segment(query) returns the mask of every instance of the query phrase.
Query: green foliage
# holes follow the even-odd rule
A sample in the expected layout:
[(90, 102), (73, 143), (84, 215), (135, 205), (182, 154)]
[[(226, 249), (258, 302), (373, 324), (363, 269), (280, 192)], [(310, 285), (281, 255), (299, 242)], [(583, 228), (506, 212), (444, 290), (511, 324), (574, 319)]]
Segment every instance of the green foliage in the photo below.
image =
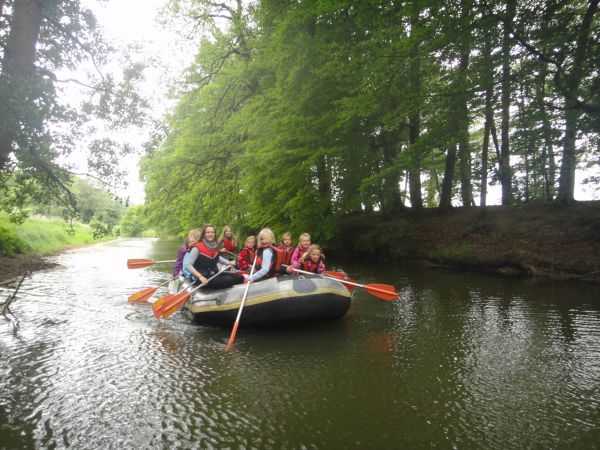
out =
[[(78, 209), (86, 200), (80, 202), (72, 189), (73, 173), (67, 162), (74, 151), (87, 151), (88, 174), (114, 186), (120, 184), (124, 174), (117, 167), (122, 156), (131, 152), (131, 148), (118, 139), (97, 135), (103, 129), (122, 131), (128, 127), (145, 125), (149, 105), (140, 95), (136, 85), (141, 81), (144, 64), (137, 61), (131, 51), (116, 64), (117, 52), (104, 42), (94, 16), (79, 0), (36, 1), (28, 2), (8, 0), (0, 3), (1, 22), (0, 31), (0, 166), (0, 208), (21, 222), (26, 217), (32, 204), (40, 208), (45, 205), (53, 215), (57, 210), (67, 219), (75, 218), (81, 213), (88, 222), (90, 213)], [(107, 64), (123, 68), (122, 76), (107, 73)], [(76, 70), (81, 79), (65, 81), (65, 74)], [(99, 219), (109, 226), (119, 221), (116, 217)], [(81, 105), (71, 99), (86, 99)]]
[[(481, 175), (498, 183), (500, 155), (497, 129), (508, 124), (509, 155), (513, 159), (511, 186), (518, 202), (550, 201), (556, 196), (559, 147), (564, 139), (565, 99), (570, 67), (562, 63), (572, 60), (588, 3), (581, 0), (569, 3), (535, 1), (516, 5), (515, 20), (506, 17), (506, 2), (355, 2), (343, 0), (324, 2), (259, 2), (234, 8), (223, 2), (171, 1), (172, 11), (184, 18), (194, 17), (211, 36), (201, 39), (195, 63), (189, 68), (177, 107), (168, 120), (167, 138), (145, 157), (141, 171), (146, 181), (147, 223), (161, 230), (180, 235), (207, 222), (227, 223), (250, 233), (269, 225), (278, 233), (310, 231), (316, 241), (335, 242), (341, 226), (349, 215), (378, 211), (392, 218), (408, 198), (414, 208), (438, 206), (444, 193), (468, 206), (481, 186)], [(412, 253), (410, 224), (397, 224), (398, 228), (368, 231), (361, 245), (373, 250), (390, 245), (401, 254)], [(595, 125), (594, 109), (579, 105), (582, 152), (591, 156), (600, 128)], [(572, 89), (590, 94), (588, 106), (598, 106), (589, 87), (598, 84), (598, 73), (586, 58), (580, 84)], [(592, 61), (599, 30), (597, 13), (583, 51)], [(507, 83), (501, 83), (503, 49), (513, 59)], [(459, 247), (443, 250), (461, 257), (471, 250)], [(229, 27), (216, 27), (213, 18), (227, 16)], [(484, 163), (482, 144), (487, 136), (490, 142)], [(493, 136), (483, 128), (487, 120), (494, 124)], [(504, 96), (512, 101), (505, 109), (499, 100)], [(506, 123), (499, 120), (503, 111), (510, 115)], [(588, 164), (597, 165), (597, 158), (586, 158)]]
[(142, 237), (147, 228), (145, 214), (147, 209), (143, 206), (137, 205), (135, 206), (130, 206), (125, 212), (125, 213), (121, 219), (120, 226), (120, 231), (123, 236), (132, 237)]
[[(0, 229), (8, 232), (0, 231), (0, 247), (5, 248), (12, 248), (14, 253), (21, 253), (31, 251), (42, 254), (46, 254), (61, 250), (67, 245), (90, 244), (99, 241), (93, 237), (93, 231), (90, 226), (75, 222), (68, 224), (61, 219), (55, 218), (47, 218), (40, 216), (34, 216), (27, 219), (18, 226), (8, 220), (7, 215), (1, 215), (0, 220)], [(105, 235), (101, 240), (106, 240), (111, 238)]]
[(5, 226), (0, 223), (0, 255), (4, 255), (8, 256), (13, 255), (18, 253), (22, 253), (28, 250), (27, 244), (22, 240), (14, 230), (10, 227)]

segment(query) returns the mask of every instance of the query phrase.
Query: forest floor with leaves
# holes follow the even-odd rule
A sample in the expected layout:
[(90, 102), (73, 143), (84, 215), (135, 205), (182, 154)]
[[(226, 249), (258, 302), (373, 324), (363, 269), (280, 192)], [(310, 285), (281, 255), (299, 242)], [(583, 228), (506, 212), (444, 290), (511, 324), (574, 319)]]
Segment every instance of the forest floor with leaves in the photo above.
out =
[(352, 217), (345, 221), (341, 232), (343, 248), (356, 255), (367, 250), (369, 258), (399, 263), (418, 262), (424, 265), (502, 273), (508, 275), (535, 276), (556, 279), (567, 279), (600, 282), (600, 201), (577, 202), (569, 206), (551, 205), (492, 206), (482, 210), (475, 208), (457, 208), (444, 212), (432, 209), (419, 212), (406, 211), (385, 219), (380, 215)]

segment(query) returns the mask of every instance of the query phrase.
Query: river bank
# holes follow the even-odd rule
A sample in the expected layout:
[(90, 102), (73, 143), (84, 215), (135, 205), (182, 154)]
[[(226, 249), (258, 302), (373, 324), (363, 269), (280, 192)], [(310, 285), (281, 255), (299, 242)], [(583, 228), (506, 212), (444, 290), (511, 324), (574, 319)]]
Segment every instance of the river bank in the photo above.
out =
[[(483, 211), (478, 208), (455, 208), (449, 211), (426, 210), (415, 212), (408, 210), (394, 216), (375, 214), (350, 217), (344, 219), (336, 240), (325, 244), (329, 253), (340, 259), (366, 258), (367, 260), (398, 264), (417, 264), (429, 267), (435, 266), (471, 271), (494, 272), (514, 276), (532, 276), (553, 279), (577, 280), (600, 283), (600, 200), (564, 206), (552, 205), (490, 206)], [(52, 255), (44, 256), (33, 252), (11, 256), (0, 256), (0, 284), (17, 279), (22, 273), (53, 268)], [(73, 247), (68, 245), (62, 251)]]
[(460, 270), (495, 272), (507, 275), (532, 276), (555, 279), (581, 280), (600, 283), (600, 201), (589, 201), (566, 206), (552, 205), (494, 206), (481, 210), (477, 208), (455, 208), (449, 211), (425, 210), (418, 212), (406, 211), (393, 216), (374, 215), (351, 217), (344, 220), (335, 247), (340, 250), (336, 255), (345, 258), (360, 256), (368, 259), (400, 264), (416, 264), (454, 268)]

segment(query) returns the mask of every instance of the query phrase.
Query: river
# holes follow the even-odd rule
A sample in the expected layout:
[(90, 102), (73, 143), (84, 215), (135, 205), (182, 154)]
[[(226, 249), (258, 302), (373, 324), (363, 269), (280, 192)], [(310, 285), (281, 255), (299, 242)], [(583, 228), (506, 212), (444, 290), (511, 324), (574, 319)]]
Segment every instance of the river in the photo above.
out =
[(600, 448), (600, 288), (584, 284), (555, 283), (383, 265), (327, 262), (329, 267), (343, 269), (361, 283), (393, 283), (401, 297), (390, 304), (357, 289), (349, 315), (338, 321), (277, 330), (239, 330), (232, 351), (223, 351), (231, 330), (198, 327), (187, 322), (180, 313), (158, 322), (148, 304), (127, 303), (127, 296), (168, 279), (171, 263), (135, 271), (126, 269), (127, 258), (173, 259), (180, 242), (145, 239), (123, 239), (70, 251), (58, 257), (59, 268), (34, 274), (25, 281), (12, 308), (21, 325), (16, 330), (8, 322), (0, 321), (0, 448), (273, 448), (277, 449), (400, 448)]

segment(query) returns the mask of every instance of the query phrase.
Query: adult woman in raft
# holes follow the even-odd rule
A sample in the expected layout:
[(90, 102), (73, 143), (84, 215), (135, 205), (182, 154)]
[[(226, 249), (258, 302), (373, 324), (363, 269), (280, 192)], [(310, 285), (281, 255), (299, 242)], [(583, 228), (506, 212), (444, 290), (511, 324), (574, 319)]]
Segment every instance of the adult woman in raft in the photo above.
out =
[(244, 275), (228, 272), (222, 272), (208, 283), (208, 278), (217, 273), (218, 271), (217, 263), (233, 266), (235, 262), (220, 256), (218, 243), (216, 239), (216, 231), (215, 226), (211, 224), (206, 224), (202, 230), (199, 241), (191, 249), (184, 268), (197, 279), (200, 284), (212, 289), (224, 289), (244, 282)]

